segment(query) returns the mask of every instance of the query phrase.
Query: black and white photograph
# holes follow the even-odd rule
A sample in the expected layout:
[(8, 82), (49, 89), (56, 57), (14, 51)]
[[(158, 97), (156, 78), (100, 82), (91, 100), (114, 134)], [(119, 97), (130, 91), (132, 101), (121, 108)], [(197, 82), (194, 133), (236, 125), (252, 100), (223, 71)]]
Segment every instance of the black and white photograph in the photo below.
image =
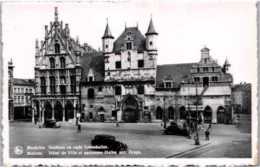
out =
[(181, 166), (196, 165), (258, 165), (257, 146), (258, 142), (257, 133), (258, 118), (257, 105), (257, 1), (137, 1), (131, 2), (125, 1), (105, 2), (73, 2), (48, 3), (40, 2), (28, 3), (10, 2), (2, 3), (2, 39), (4, 72), (3, 117), (4, 164), (8, 166), (19, 165), (111, 165)]

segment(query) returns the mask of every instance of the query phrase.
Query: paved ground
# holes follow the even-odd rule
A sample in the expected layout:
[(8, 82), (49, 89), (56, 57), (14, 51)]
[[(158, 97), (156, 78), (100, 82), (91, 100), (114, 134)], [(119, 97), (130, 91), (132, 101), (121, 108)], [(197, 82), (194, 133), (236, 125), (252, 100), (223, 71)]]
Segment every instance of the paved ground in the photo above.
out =
[[(11, 157), (17, 157), (21, 158), (30, 157), (63, 157), (72, 157), (79, 158), (83, 157), (92, 158), (102, 157), (135, 158), (155, 158), (180, 157), (188, 154), (188, 151), (198, 151), (199, 149), (193, 150), (199, 146), (194, 146), (194, 140), (182, 136), (162, 135), (163, 130), (161, 128), (159, 123), (155, 123), (149, 124), (145, 123), (137, 124), (127, 124), (129, 123), (120, 124), (120, 127), (115, 127), (115, 123), (82, 123), (82, 133), (77, 133), (75, 125), (67, 123), (62, 123), (62, 128), (57, 129), (45, 128), (39, 128), (38, 126), (28, 122), (10, 122), (10, 151)], [(223, 145), (222, 153), (226, 149), (223, 144), (228, 143), (233, 143), (234, 140), (241, 142), (248, 142), (250, 139), (250, 133), (242, 133), (233, 125), (213, 125), (213, 129), (210, 141), (205, 141), (204, 131), (200, 133), (201, 149), (213, 147), (216, 145)], [(101, 152), (88, 149), (84, 149), (84, 145), (86, 147), (90, 145), (92, 140), (96, 134), (107, 134), (115, 136), (117, 140), (124, 142), (128, 145), (128, 150), (126, 154), (114, 154), (116, 153), (105, 154)], [(59, 152), (56, 156), (49, 153), (49, 147), (53, 146), (64, 147), (72, 146), (71, 150), (58, 149), (54, 150), (52, 154)], [(23, 152), (20, 156), (13, 152), (16, 146), (20, 146), (23, 148)], [(46, 149), (32, 150), (26, 148), (29, 146), (33, 147), (35, 146), (44, 148)], [(234, 144), (229, 150), (232, 152), (238, 148)], [(228, 152), (222, 157), (230, 157)], [(214, 157), (216, 153), (212, 153), (211, 156)], [(33, 155), (28, 155), (30, 151)], [(73, 147), (77, 147), (77, 149), (73, 149)], [(61, 154), (65, 151), (64, 155)], [(247, 146), (245, 150), (248, 150)], [(73, 152), (76, 152), (73, 156)], [(83, 147), (83, 149), (78, 148)]]

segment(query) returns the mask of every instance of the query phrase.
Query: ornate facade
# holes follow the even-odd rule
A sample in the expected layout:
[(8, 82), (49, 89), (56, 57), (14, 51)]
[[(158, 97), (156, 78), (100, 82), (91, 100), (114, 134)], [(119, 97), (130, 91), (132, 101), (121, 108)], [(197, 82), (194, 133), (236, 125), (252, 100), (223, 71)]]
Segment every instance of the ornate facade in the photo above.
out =
[(47, 118), (51, 118), (62, 121), (75, 121), (76, 116), (81, 118), (82, 121), (107, 121), (116, 120), (128, 122), (160, 122), (163, 120), (184, 120), (188, 118), (195, 118), (199, 117), (202, 121), (210, 123), (225, 123), (232, 118), (230, 110), (231, 104), (231, 90), (233, 79), (229, 71), (230, 64), (226, 61), (223, 66), (219, 65), (210, 55), (210, 50), (205, 46), (201, 51), (201, 58), (197, 63), (177, 64), (157, 65), (158, 52), (157, 39), (158, 34), (151, 19), (147, 31), (144, 36), (138, 27), (125, 27), (121, 35), (115, 40), (107, 23), (104, 34), (102, 38), (102, 52), (93, 51), (87, 45), (81, 46), (77, 40), (73, 40), (70, 36), (68, 23), (63, 29), (63, 24), (58, 19), (57, 7), (55, 10), (55, 21), (50, 23), (50, 29), (45, 25), (45, 40), (41, 42), (40, 48), (36, 40), (36, 60), (35, 75), (36, 85), (35, 102), (36, 116), (43, 120)]

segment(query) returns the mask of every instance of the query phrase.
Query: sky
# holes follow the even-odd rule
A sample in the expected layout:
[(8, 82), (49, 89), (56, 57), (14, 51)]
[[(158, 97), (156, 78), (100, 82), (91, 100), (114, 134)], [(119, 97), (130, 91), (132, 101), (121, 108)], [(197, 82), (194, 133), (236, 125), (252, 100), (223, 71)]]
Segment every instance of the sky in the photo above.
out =
[(246, 82), (255, 83), (257, 76), (257, 43), (256, 39), (257, 35), (256, 24), (256, 6), (254, 1), (247, 2), (237, 1), (224, 2), (220, 1), (201, 2), (197, 1), (189, 2), (191, 1), (179, 2), (174, 1), (172, 2), (100, 2), (76, 3), (4, 3), (3, 8), (3, 49), (4, 61), (12, 60), (15, 67), (14, 72), (14, 78), (34, 78), (35, 54), (35, 39), (43, 40), (44, 36), (44, 25), (50, 25), (50, 21), (54, 21), (54, 7), (58, 6), (59, 20), (69, 24), (71, 36), (75, 39), (78, 35), (81, 44), (86, 42), (97, 49), (102, 47), (102, 42), (101, 37), (103, 36), (106, 24), (108, 18), (110, 29), (115, 39), (124, 31), (125, 24), (129, 27), (133, 27), (137, 25), (140, 31), (144, 34), (146, 33), (151, 16), (152, 17), (155, 28), (158, 33), (158, 60), (157, 64), (170, 64), (198, 62), (200, 59), (200, 50), (206, 45), (210, 50), (210, 55), (217, 60), (220, 65), (223, 65), (226, 57), (231, 64), (231, 72), (234, 78), (234, 83)]

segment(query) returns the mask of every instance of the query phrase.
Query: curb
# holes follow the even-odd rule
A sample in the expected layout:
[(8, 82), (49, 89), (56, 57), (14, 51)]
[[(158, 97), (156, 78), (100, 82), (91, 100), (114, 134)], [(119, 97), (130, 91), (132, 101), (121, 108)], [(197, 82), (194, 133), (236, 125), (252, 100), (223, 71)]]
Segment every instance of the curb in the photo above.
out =
[(190, 152), (191, 152), (204, 147), (209, 145), (212, 143), (206, 143), (206, 144), (193, 148), (189, 150), (178, 153), (167, 157), (165, 158), (170, 158), (182, 155), (182, 154), (186, 154)]

